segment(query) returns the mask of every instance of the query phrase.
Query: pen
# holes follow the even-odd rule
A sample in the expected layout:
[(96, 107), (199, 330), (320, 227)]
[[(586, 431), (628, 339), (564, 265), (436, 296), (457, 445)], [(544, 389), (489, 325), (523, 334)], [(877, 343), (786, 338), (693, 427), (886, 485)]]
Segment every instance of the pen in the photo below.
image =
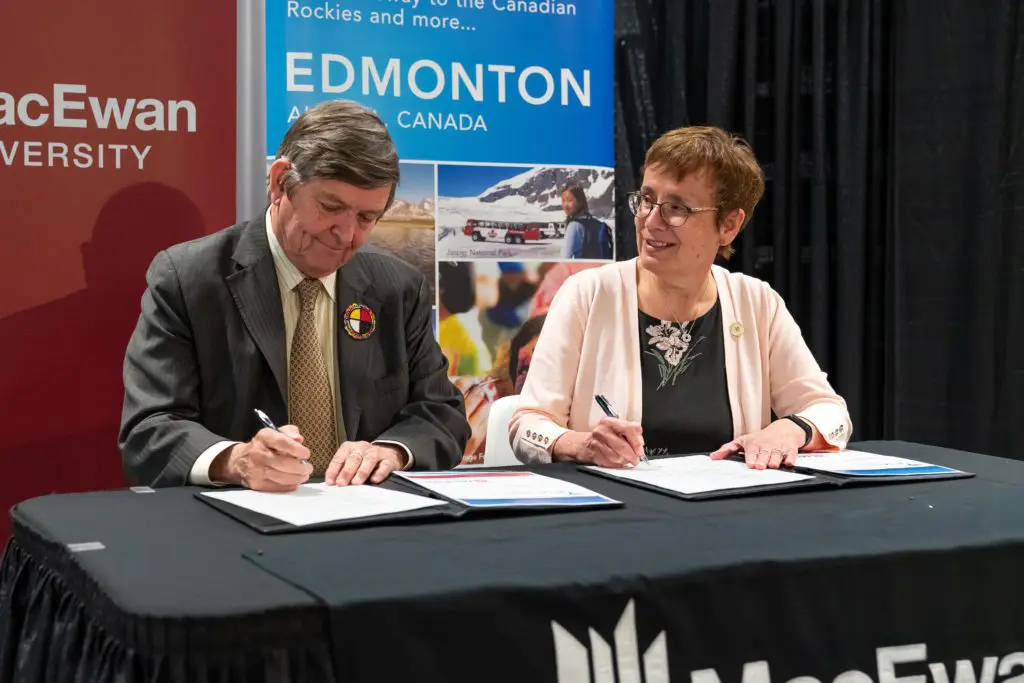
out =
[[(600, 394), (595, 395), (595, 400), (604, 413), (609, 417), (618, 419), (619, 417), (606, 397)], [(642, 452), (640, 457), (642, 462), (648, 463), (648, 459), (645, 453)]]
[[(259, 419), (267, 428), (280, 432), (278, 428), (265, 412), (259, 409), (255, 409), (256, 414)], [(302, 464), (308, 464), (308, 460), (301, 460)]]

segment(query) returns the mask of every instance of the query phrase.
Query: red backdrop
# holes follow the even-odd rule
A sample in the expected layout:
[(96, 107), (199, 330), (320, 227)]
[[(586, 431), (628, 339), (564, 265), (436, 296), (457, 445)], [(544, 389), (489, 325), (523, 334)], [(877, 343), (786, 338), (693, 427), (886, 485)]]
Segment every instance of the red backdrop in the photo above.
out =
[[(99, 0), (90, 3), (38, 1), (0, 3), (0, 22), (6, 33), (0, 44), (0, 144), (0, 376), (0, 542), (9, 535), (8, 509), (18, 501), (41, 494), (119, 487), (125, 485), (116, 441), (122, 397), (121, 368), (125, 346), (137, 318), (146, 267), (158, 249), (214, 231), (234, 221), (236, 3), (204, 0)], [(100, 129), (94, 122), (88, 97), (98, 98), (101, 110), (110, 97), (124, 106), (127, 98), (194, 102), (196, 131), (184, 131), (186, 115), (178, 114), (179, 131), (144, 131), (133, 125)], [(87, 93), (70, 96), (85, 107), (66, 111), (68, 117), (87, 121), (86, 127), (55, 127), (54, 84), (85, 85)], [(114, 168), (114, 149), (105, 148), (103, 169), (98, 168), (97, 145), (150, 146), (141, 168), (131, 149), (122, 151), (121, 169)], [(5, 104), (35, 92), (49, 100), (49, 108), (24, 100), (21, 115)], [(58, 155), (50, 166), (48, 143), (66, 144), (69, 169)], [(75, 144), (91, 145), (89, 168), (84, 156), (74, 156)], [(24, 118), (36, 120), (45, 112), (51, 116), (40, 126), (26, 125)], [(26, 162), (24, 143), (32, 150)]]

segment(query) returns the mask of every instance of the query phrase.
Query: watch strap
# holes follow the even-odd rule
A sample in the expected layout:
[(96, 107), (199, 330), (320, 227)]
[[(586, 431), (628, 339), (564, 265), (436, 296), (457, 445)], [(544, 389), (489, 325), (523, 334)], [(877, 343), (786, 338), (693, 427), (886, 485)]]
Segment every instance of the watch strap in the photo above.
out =
[(783, 419), (787, 419), (793, 422), (802, 428), (805, 434), (805, 442), (801, 448), (807, 447), (811, 442), (813, 438), (813, 431), (809, 423), (804, 419), (796, 415), (788, 415)]

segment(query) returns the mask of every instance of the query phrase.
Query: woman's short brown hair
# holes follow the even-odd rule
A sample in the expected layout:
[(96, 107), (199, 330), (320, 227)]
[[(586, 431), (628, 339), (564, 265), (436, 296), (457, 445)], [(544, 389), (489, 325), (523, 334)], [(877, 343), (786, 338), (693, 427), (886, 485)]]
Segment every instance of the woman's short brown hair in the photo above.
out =
[[(740, 136), (732, 135), (719, 128), (708, 126), (694, 126), (674, 129), (663, 134), (652, 144), (647, 153), (644, 168), (656, 168), (673, 176), (677, 182), (692, 173), (708, 172), (715, 189), (715, 205), (719, 208), (717, 220), (719, 224), (736, 209), (742, 209), (745, 214), (744, 227), (750, 219), (756, 206), (764, 192), (764, 174), (749, 145)], [(719, 248), (719, 255), (728, 260), (735, 251), (731, 244)]]

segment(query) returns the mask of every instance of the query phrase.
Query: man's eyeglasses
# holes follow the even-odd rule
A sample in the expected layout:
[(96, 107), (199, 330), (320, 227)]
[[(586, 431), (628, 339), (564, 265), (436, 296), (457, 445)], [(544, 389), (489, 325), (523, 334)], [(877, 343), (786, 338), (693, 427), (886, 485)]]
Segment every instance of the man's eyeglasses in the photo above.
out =
[(691, 215), (706, 212), (718, 211), (718, 207), (690, 207), (677, 202), (657, 202), (645, 195), (640, 191), (635, 191), (628, 194), (628, 205), (631, 212), (636, 216), (644, 218), (650, 215), (654, 208), (658, 207), (661, 217), (666, 224), (672, 227), (681, 227)]

